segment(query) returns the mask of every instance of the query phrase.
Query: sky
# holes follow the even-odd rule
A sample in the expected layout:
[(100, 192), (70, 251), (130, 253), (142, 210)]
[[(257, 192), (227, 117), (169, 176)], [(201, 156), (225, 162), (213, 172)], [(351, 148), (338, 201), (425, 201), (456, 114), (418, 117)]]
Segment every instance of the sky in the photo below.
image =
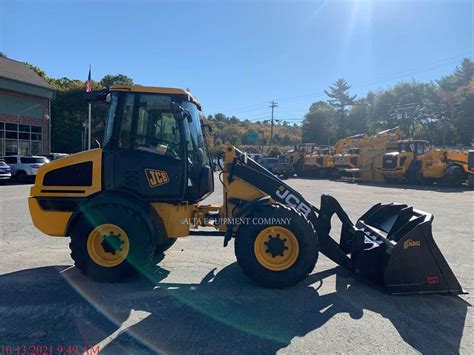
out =
[(142, 85), (188, 88), (202, 102), (204, 113), (213, 114), (219, 112), (255, 121), (268, 119), (270, 115), (269, 100), (278, 101), (275, 118), (298, 124), (313, 101), (328, 99), (323, 92), (338, 78), (345, 78), (352, 87), (351, 93), (363, 96), (370, 90), (385, 89), (401, 80), (432, 81), (452, 72), (464, 57), (474, 58), (474, 6), (471, 0), (377, 0), (249, 1), (213, 0), (201, 1), (103, 0), (99, 1), (51, 0), (0, 0), (0, 50), (10, 58), (31, 63), (41, 68), (51, 77), (66, 77), (86, 80), (89, 63), (92, 67), (92, 79), (99, 80), (106, 74), (126, 74)]

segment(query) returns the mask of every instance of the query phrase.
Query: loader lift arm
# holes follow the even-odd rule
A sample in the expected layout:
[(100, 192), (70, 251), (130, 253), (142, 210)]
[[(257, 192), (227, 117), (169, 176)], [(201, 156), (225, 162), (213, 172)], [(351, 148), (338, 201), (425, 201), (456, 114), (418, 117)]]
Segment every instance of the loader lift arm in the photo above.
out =
[[(338, 264), (351, 270), (352, 265), (351, 261), (341, 247), (329, 234), (331, 230), (331, 218), (335, 213), (343, 224), (343, 232), (351, 234), (355, 232), (354, 225), (339, 203), (334, 197), (327, 195), (321, 195), (321, 206), (319, 209), (310, 203), (299, 193), (276, 176), (250, 158), (246, 157), (244, 154), (240, 154), (233, 162), (230, 167), (228, 179), (239, 178), (250, 183), (262, 191), (266, 193), (275, 201), (291, 206), (306, 215), (315, 228), (319, 239), (320, 249), (323, 254)], [(230, 239), (232, 226), (229, 226), (225, 241), (226, 242)], [(249, 201), (249, 206), (258, 202), (255, 201)]]
[[(244, 214), (254, 206), (266, 203), (270, 200), (292, 207), (305, 215), (314, 227), (315, 238), (318, 238), (320, 251), (331, 260), (362, 277), (375, 283), (383, 285), (388, 292), (396, 294), (429, 293), (444, 293), (459, 294), (464, 292), (433, 239), (431, 232), (431, 225), (433, 217), (429, 214), (401, 204), (377, 204), (370, 209), (354, 224), (337, 200), (329, 195), (322, 195), (319, 209), (309, 202), (298, 192), (253, 160), (235, 148), (236, 156), (227, 167), (227, 183), (231, 184), (234, 179), (241, 179), (269, 195), (253, 201), (235, 200), (228, 201), (239, 207), (239, 215)], [(330, 235), (331, 227), (331, 219), (335, 214), (342, 223), (340, 241), (336, 242)], [(225, 246), (232, 236), (233, 225), (228, 225), (225, 237)]]

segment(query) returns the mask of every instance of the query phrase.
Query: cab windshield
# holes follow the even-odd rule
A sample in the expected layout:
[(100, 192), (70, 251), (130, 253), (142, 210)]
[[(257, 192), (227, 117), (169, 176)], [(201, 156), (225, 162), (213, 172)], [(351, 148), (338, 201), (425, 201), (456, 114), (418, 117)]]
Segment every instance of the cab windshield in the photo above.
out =
[(411, 142), (409, 143), (403, 143), (399, 144), (399, 151), (402, 152), (412, 152), (420, 155), (425, 153), (425, 146), (423, 143), (417, 142)]
[(125, 93), (113, 92), (111, 96), (107, 123), (105, 128), (104, 147), (111, 146), (121, 149), (132, 149), (141, 150), (182, 160), (184, 156), (184, 149), (186, 149), (189, 163), (195, 165), (205, 165), (207, 161), (205, 145), (200, 123), (199, 112), (195, 104), (187, 101), (179, 102), (184, 111), (185, 119), (180, 122), (177, 112), (174, 112), (172, 103), (178, 100), (176, 96), (161, 94), (139, 93)]

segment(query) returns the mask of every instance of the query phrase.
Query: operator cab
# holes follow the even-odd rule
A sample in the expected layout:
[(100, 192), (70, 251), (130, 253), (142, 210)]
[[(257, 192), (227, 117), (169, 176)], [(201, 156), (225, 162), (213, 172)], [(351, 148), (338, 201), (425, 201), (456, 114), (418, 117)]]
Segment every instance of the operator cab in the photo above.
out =
[(200, 103), (185, 90), (165, 88), (134, 86), (114, 86), (108, 90), (106, 97), (109, 107), (103, 142), (103, 154), (104, 174), (114, 174), (113, 178), (104, 178), (108, 186), (103, 186), (107, 190), (121, 190), (133, 193), (148, 201), (167, 201), (171, 203), (185, 201), (193, 203), (201, 200), (213, 191), (214, 185), (212, 169), (207, 154), (207, 149), (200, 122)]
[(421, 155), (425, 153), (428, 142), (424, 140), (404, 140), (398, 142), (398, 151), (401, 153), (405, 152), (409, 152), (414, 153), (415, 157)]
[(349, 148), (348, 150), (348, 154), (352, 155), (356, 155), (360, 154), (360, 148)]

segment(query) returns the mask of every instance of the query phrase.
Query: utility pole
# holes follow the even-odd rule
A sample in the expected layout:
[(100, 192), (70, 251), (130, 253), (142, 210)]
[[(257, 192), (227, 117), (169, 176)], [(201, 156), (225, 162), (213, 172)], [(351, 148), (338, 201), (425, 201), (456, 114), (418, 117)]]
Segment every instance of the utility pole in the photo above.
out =
[(277, 102), (273, 101), (270, 102), (271, 114), (271, 126), (270, 143), (270, 152), (272, 148), (273, 139), (273, 135), (274, 119), (274, 109), (278, 106)]

